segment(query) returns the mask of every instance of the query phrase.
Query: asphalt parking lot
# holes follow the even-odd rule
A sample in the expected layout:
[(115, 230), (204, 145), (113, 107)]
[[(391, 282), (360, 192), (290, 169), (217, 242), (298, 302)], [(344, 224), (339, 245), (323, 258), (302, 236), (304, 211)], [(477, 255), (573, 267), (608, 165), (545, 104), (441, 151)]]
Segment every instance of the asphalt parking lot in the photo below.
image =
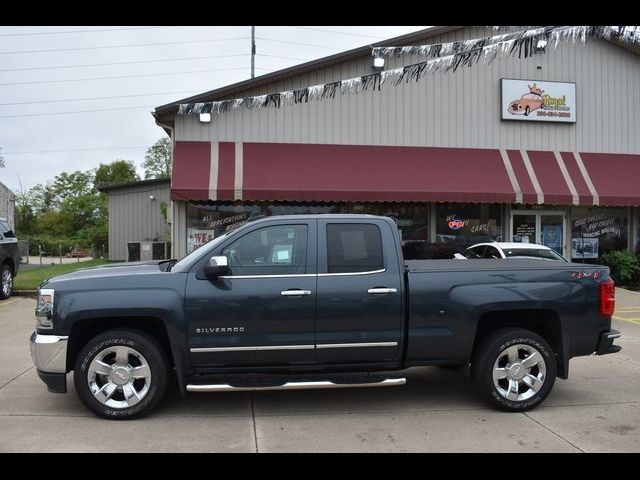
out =
[(29, 354), (28, 340), (33, 328), (35, 299), (18, 296), (0, 303), (0, 452), (422, 452), (640, 452), (640, 294), (618, 289), (614, 327), (621, 331), (623, 337), (615, 342), (624, 347), (620, 353), (601, 357), (580, 357), (572, 360), (569, 380), (559, 380), (544, 404), (533, 411), (521, 414), (496, 412), (479, 400), (471, 382), (458, 372), (434, 367), (410, 369), (407, 373), (407, 386), (387, 388), (272, 392), (191, 394), (182, 399), (174, 387), (153, 415), (136, 421), (118, 422), (99, 419), (88, 412), (77, 398), (69, 375), (69, 394), (50, 394), (37, 376)]

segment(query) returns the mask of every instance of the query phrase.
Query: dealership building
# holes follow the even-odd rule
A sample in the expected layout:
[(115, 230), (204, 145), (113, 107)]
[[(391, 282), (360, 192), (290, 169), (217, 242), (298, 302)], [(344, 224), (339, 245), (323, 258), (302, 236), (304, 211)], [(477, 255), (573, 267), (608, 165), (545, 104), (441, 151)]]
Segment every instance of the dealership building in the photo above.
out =
[(155, 108), (155, 121), (173, 138), (171, 197), (172, 256), (181, 257), (253, 215), (317, 213), (365, 213), (395, 217), (404, 245), (439, 244), (465, 245), (488, 240), (544, 243), (574, 261), (597, 262), (604, 253), (614, 250), (636, 250), (640, 237), (640, 46), (614, 38), (588, 37), (585, 42), (562, 39), (556, 47), (542, 42), (514, 44), (519, 54), (498, 55), (489, 63), (475, 63), (433, 72), (425, 61), (437, 64), (444, 57), (408, 49), (372, 56), (372, 47), (444, 45), (465, 46), (464, 40), (487, 38), (532, 27), (484, 27), (438, 26), (275, 72)]

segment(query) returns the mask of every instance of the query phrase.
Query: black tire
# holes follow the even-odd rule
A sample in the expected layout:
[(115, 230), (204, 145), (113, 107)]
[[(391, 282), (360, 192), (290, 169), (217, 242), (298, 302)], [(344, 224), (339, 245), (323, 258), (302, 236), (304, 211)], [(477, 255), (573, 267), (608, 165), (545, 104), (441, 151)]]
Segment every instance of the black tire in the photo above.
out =
[[(552, 390), (556, 377), (556, 360), (554, 352), (546, 341), (534, 332), (524, 329), (510, 328), (499, 330), (487, 336), (475, 350), (471, 366), (471, 376), (480, 395), (494, 407), (503, 411), (518, 412), (526, 411), (534, 408), (541, 403)], [(516, 365), (522, 360), (528, 358), (536, 350), (539, 354), (538, 363), (529, 369), (526, 365), (524, 371)], [(518, 353), (519, 360), (509, 364), (508, 351), (509, 347), (518, 347), (511, 350)], [(495, 365), (501, 372), (496, 376), (507, 375), (505, 378), (494, 381), (494, 369)], [(517, 382), (517, 391), (509, 392), (509, 386)], [(535, 388), (528, 387), (533, 378), (537, 378), (541, 383), (534, 382)]]
[[(161, 400), (166, 390), (169, 365), (165, 351), (155, 338), (136, 330), (124, 329), (117, 329), (104, 332), (91, 339), (82, 349), (75, 362), (74, 379), (75, 388), (82, 403), (95, 414), (103, 418), (123, 420), (139, 418), (151, 412)], [(119, 406), (107, 405), (98, 400), (92, 391), (90, 386), (92, 361), (99, 355), (107, 365), (112, 357), (116, 366), (115, 352), (109, 352), (119, 346), (126, 347), (129, 352), (135, 352), (127, 355), (129, 366), (133, 368), (138, 361), (142, 365), (139, 358), (145, 359), (150, 371), (148, 379), (131, 379), (132, 385), (144, 385), (140, 390), (145, 392), (143, 398), (131, 406)], [(120, 400), (129, 403), (124, 394), (123, 386), (119, 386), (114, 392), (109, 402)], [(110, 383), (110, 378), (102, 375), (93, 375), (94, 387)]]
[(6, 299), (10, 297), (12, 293), (13, 283), (13, 272), (11, 268), (7, 265), (2, 265), (0, 268), (0, 300)]

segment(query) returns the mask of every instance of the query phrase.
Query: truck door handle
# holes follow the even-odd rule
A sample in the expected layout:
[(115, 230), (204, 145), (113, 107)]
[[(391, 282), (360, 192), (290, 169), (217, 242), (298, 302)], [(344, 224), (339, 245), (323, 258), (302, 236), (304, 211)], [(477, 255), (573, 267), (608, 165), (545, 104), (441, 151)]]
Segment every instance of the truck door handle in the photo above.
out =
[(395, 288), (371, 288), (366, 291), (370, 294), (384, 294), (397, 293), (397, 289)]
[(301, 296), (310, 295), (312, 292), (309, 290), (293, 289), (291, 290), (287, 290), (281, 291), (281, 295), (284, 296)]

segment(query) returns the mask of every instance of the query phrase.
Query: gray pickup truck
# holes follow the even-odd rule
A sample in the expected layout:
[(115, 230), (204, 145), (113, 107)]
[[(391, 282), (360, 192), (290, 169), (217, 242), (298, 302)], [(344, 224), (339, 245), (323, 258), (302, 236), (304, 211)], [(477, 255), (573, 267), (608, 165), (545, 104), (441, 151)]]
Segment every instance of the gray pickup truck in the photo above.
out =
[(13, 287), (13, 280), (17, 274), (20, 262), (20, 257), (18, 249), (18, 241), (9, 224), (4, 218), (0, 218), (0, 300), (10, 298)]
[(36, 311), (37, 325), (31, 339), (31, 352), (39, 375), (51, 392), (66, 393), (68, 372), (74, 371), (75, 390), (88, 409), (103, 418), (136, 418), (148, 413), (161, 401), (170, 375), (175, 374), (180, 392), (207, 392), (389, 386), (406, 383), (399, 370), (426, 365), (468, 365), (479, 394), (498, 409), (523, 412), (540, 404), (551, 390), (557, 377), (568, 378), (569, 359), (575, 356), (614, 353), (621, 348), (612, 342), (620, 333), (611, 329), (615, 289), (606, 267), (539, 260), (440, 260), (404, 261), (398, 229), (391, 218), (362, 215), (301, 215), (269, 217), (252, 221), (209, 242), (179, 261), (113, 265), (78, 271), (46, 280), (39, 288)]

